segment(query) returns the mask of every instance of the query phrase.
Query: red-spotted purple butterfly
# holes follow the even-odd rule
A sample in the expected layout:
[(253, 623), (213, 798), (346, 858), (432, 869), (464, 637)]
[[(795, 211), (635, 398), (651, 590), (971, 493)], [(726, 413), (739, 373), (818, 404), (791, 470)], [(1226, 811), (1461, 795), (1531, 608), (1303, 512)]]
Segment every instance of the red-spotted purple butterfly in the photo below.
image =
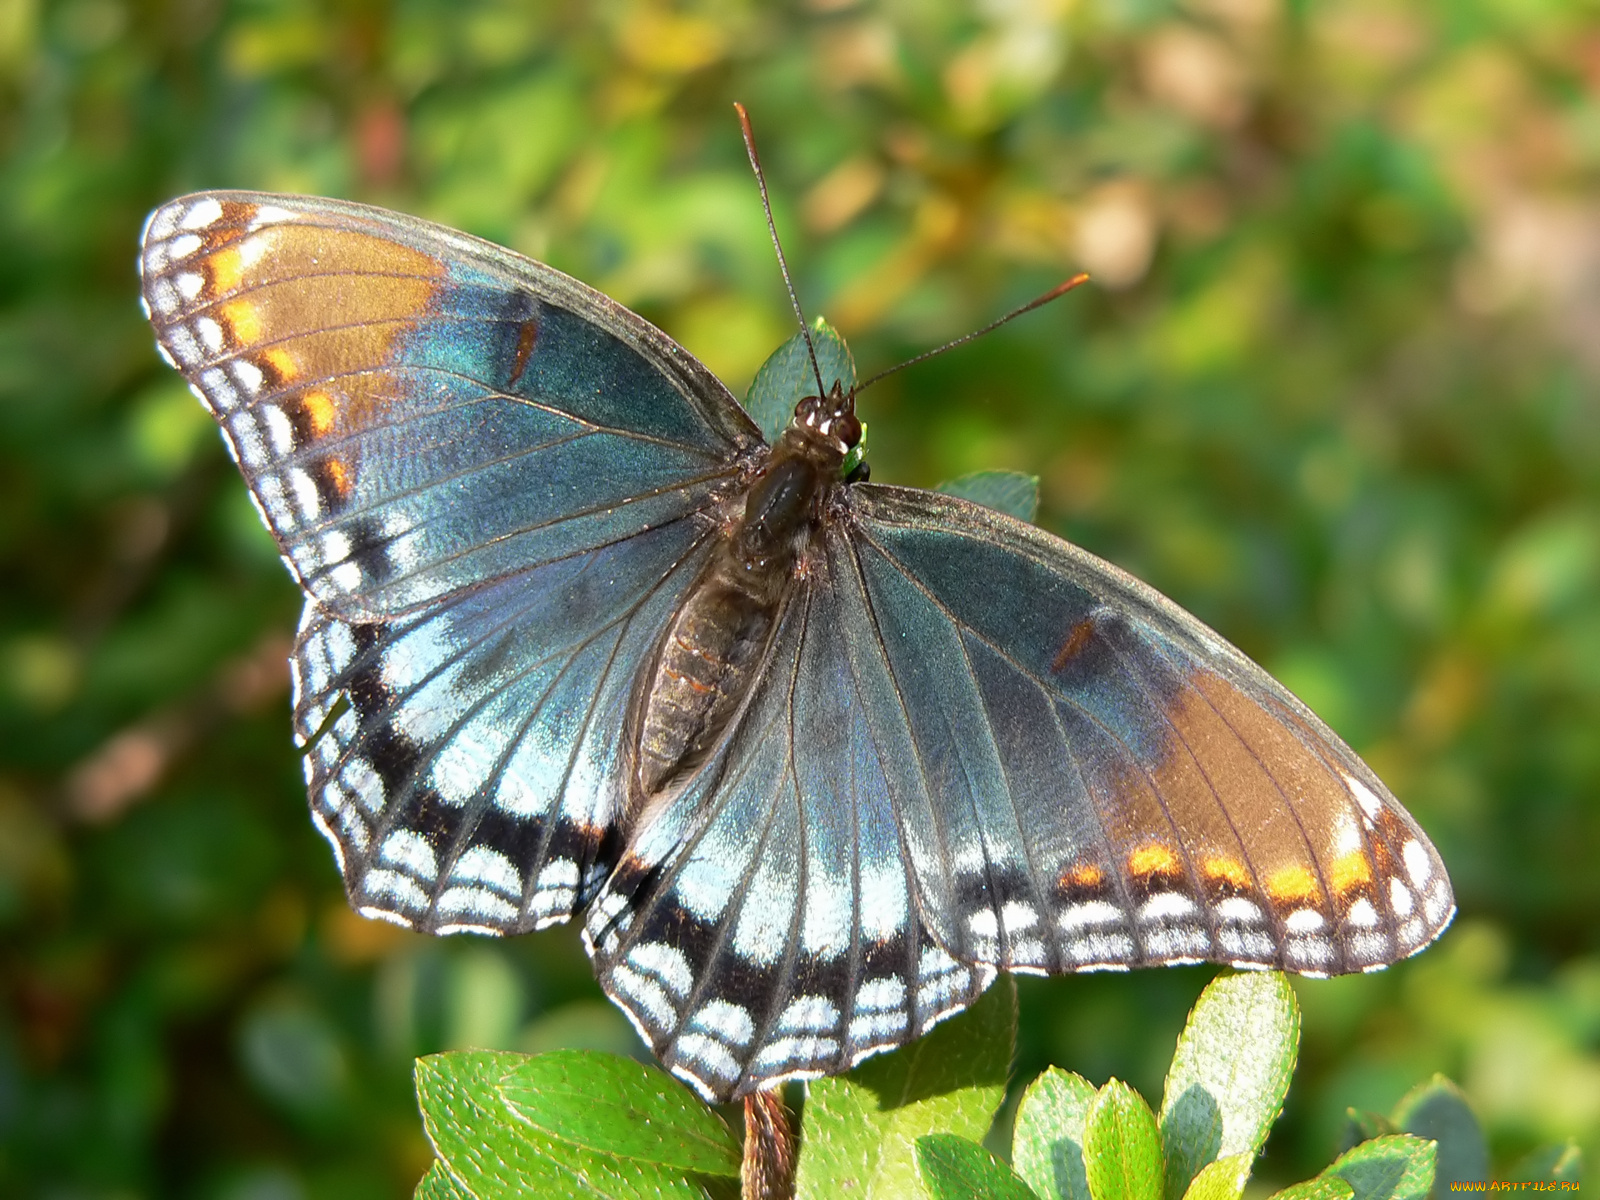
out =
[(766, 435), (708, 369), (635, 313), (546, 265), (412, 217), (333, 200), (214, 191), (173, 200), (148, 219), (141, 258), (144, 300), (163, 352), (212, 413), (307, 602), (291, 667), (313, 819), (335, 849), (351, 900), (363, 913), (429, 932), (521, 933), (581, 914), (598, 978), (666, 1065), (712, 1101), (846, 1069), (970, 1004), (1000, 971), (1051, 973), (1208, 961), (1321, 974), (1377, 969), (1427, 945), (1455, 911), (1444, 867), (1424, 833), (1355, 754), (1302, 704), (1224, 640), (1138, 580), (1025, 522), (951, 495), (860, 482), (854, 372), (843, 344), (819, 331), (827, 370), (801, 375)]

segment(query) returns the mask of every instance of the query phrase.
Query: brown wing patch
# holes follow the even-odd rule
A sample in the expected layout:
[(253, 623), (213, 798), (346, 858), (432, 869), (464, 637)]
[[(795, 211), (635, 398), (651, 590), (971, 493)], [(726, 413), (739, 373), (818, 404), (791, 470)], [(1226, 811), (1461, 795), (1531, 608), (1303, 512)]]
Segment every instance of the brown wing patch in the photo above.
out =
[(1084, 650), (1095, 634), (1095, 623), (1093, 617), (1087, 617), (1073, 627), (1051, 664), (1051, 672), (1060, 672)]
[(522, 378), (537, 342), (538, 330), (538, 321), (531, 317), (522, 322), (518, 329), (518, 335), (513, 366), (508, 382), (508, 386), (514, 387)]
[(449, 271), (448, 263), (356, 224), (331, 228), (292, 210), (202, 195), (167, 207), (153, 217), (141, 260), (145, 298), (163, 350), (204, 395), (280, 541), (329, 515), (359, 485), (360, 456), (333, 444), (319, 451), (316, 446), (389, 421), (395, 398), (408, 393), (393, 369), (400, 343), (432, 309)]

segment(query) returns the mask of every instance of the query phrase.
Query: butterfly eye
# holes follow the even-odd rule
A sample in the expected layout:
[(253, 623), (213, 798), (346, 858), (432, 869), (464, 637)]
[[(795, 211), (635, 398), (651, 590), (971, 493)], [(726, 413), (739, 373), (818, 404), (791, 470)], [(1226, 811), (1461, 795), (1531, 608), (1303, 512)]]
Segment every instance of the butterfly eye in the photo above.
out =
[(833, 421), (831, 433), (847, 450), (855, 447), (862, 441), (863, 425), (853, 411), (847, 411)]

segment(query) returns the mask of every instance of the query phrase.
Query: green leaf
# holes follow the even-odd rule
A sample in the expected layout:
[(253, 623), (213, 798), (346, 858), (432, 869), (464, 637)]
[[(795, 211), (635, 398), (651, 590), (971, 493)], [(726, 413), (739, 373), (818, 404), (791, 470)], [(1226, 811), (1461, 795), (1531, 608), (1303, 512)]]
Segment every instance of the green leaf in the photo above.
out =
[(968, 1139), (948, 1134), (935, 1134), (918, 1138), (915, 1144), (915, 1157), (931, 1200), (1039, 1200), (1034, 1192), (1008, 1167), (980, 1145)]
[(1335, 1176), (1318, 1176), (1320, 1177), (1294, 1185), (1275, 1194), (1270, 1200), (1352, 1200), (1354, 1189), (1345, 1179)]
[(1580, 1182), (1583, 1169), (1582, 1153), (1575, 1141), (1569, 1140), (1562, 1144), (1552, 1144), (1539, 1147), (1518, 1162), (1506, 1175), (1507, 1181), (1560, 1182)]
[(1014, 1168), (1039, 1196), (1052, 1200), (1090, 1200), (1083, 1153), (1085, 1120), (1096, 1089), (1083, 1077), (1052, 1067), (1040, 1074), (1023, 1093), (1013, 1127), (1012, 1159)]
[(1397, 1134), (1380, 1137), (1364, 1142), (1338, 1158), (1322, 1175), (1342, 1178), (1352, 1186), (1355, 1200), (1421, 1200), (1431, 1190), (1435, 1169), (1435, 1148), (1433, 1143), (1411, 1135)]
[[(816, 393), (817, 381), (803, 335), (797, 333), (769, 356), (757, 373), (748, 391), (744, 407), (769, 442), (773, 442), (788, 424), (800, 399)], [(825, 392), (830, 391), (836, 381), (847, 393), (856, 386), (856, 373), (853, 358), (845, 340), (819, 317), (813, 324), (812, 339)]]
[(1279, 972), (1245, 972), (1216, 978), (1201, 994), (1178, 1041), (1166, 1085), (1160, 1117), (1165, 1154), (1167, 1200), (1180, 1198), (1200, 1168), (1221, 1157), (1259, 1153), (1282, 1106), (1296, 1060), (1300, 1017), (1288, 980)]
[(1445, 1076), (1436, 1074), (1432, 1079), (1411, 1090), (1397, 1105), (1392, 1114), (1392, 1123), (1402, 1131), (1437, 1142), (1437, 1164), (1432, 1194), (1437, 1197), (1447, 1195), (1451, 1181), (1483, 1181), (1489, 1179), (1489, 1160), (1488, 1149), (1480, 1125), (1459, 1088)]
[(738, 1176), (741, 1158), (740, 1144), (715, 1113), (667, 1074), (629, 1058), (589, 1051), (561, 1050), (524, 1058), (499, 1087), (508, 1110), (550, 1138), (589, 1150), (708, 1175)]
[(1184, 1200), (1240, 1200), (1249, 1177), (1254, 1156), (1250, 1151), (1214, 1160), (1197, 1173), (1184, 1194)]
[[(563, 1125), (546, 1109), (533, 1108), (549, 1126), (540, 1129), (522, 1117), (528, 1091), (540, 1069), (537, 1057), (505, 1052), (468, 1051), (419, 1058), (415, 1070), (418, 1099), (427, 1133), (440, 1160), (458, 1185), (478, 1200), (537, 1195), (557, 1195), (610, 1200), (643, 1200), (647, 1197), (703, 1198), (706, 1189), (676, 1162), (662, 1163), (637, 1156), (647, 1137), (633, 1125), (649, 1122), (657, 1112), (668, 1125), (663, 1141), (670, 1141), (675, 1131), (691, 1133), (692, 1150), (663, 1151), (668, 1158), (718, 1164), (698, 1171), (700, 1175), (736, 1175), (738, 1154), (716, 1156), (703, 1117), (679, 1119), (672, 1093), (681, 1092), (684, 1104), (697, 1103), (681, 1085), (656, 1069), (629, 1064), (645, 1074), (647, 1086), (633, 1090), (617, 1085), (626, 1072), (610, 1073), (599, 1120), (587, 1122), (574, 1115)], [(586, 1138), (622, 1148), (623, 1154), (600, 1152), (566, 1138), (573, 1129)], [(612, 1057), (588, 1052), (572, 1052), (595, 1061)], [(565, 1102), (583, 1108), (590, 1101), (570, 1096)], [(626, 1101), (630, 1096), (637, 1105), (630, 1113)]]
[(1386, 1116), (1366, 1110), (1352, 1108), (1347, 1108), (1345, 1121), (1341, 1127), (1338, 1145), (1341, 1154), (1367, 1140), (1400, 1132)]
[(812, 1082), (808, 1092), (797, 1177), (798, 1200), (900, 1200), (927, 1195), (914, 1159), (915, 1140), (927, 1134), (950, 1133), (978, 1141), (985, 1135), (1003, 1096), (1014, 1046), (1017, 1019), (1015, 985), (1004, 974), (971, 1008), (897, 1051), (870, 1059), (848, 1075)]
[(868, 447), (868, 422), (861, 421), (861, 433), (860, 440), (851, 448), (847, 452), (839, 468), (838, 475), (842, 480), (851, 476), (861, 464), (867, 455)]
[(1032, 523), (1036, 517), (1039, 500), (1039, 477), (1015, 471), (993, 470), (971, 473), (939, 484), (934, 490), (959, 497)]
[(1155, 1117), (1139, 1093), (1120, 1081), (1113, 1078), (1096, 1094), (1087, 1114), (1084, 1143), (1088, 1188), (1094, 1200), (1161, 1200), (1163, 1175), (1161, 1145)]
[(151, 476), (163, 480), (173, 477), (184, 467), (203, 440), (213, 437), (213, 423), (179, 378), (167, 377), (146, 389), (133, 399), (130, 432), (134, 456)]
[(473, 1200), (473, 1194), (466, 1190), (451, 1176), (442, 1163), (436, 1160), (419, 1182), (414, 1194), (414, 1200)]

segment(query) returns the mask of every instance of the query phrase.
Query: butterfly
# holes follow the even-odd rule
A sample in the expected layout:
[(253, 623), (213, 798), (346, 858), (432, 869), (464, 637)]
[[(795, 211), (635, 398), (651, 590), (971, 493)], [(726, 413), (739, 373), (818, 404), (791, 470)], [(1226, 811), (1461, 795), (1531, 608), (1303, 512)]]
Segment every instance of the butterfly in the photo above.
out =
[(211, 412), (306, 602), (290, 667), (313, 820), (332, 846), (352, 903), (363, 913), (429, 932), (521, 933), (579, 916), (598, 979), (664, 1064), (711, 1102), (833, 1073), (909, 1040), (971, 1003), (1001, 971), (1049, 974), (1206, 961), (1319, 975), (1378, 969), (1429, 944), (1455, 912), (1448, 876), (1430, 841), (1369, 768), (1305, 706), (1217, 634), (1132, 576), (1025, 522), (951, 495), (861, 481), (853, 367), (840, 340), (811, 386), (795, 385), (767, 436), (707, 368), (644, 319), (579, 281), (502, 248), (406, 215), (329, 199), (211, 191), (172, 200), (148, 218), (140, 258), (143, 300), (163, 353)]

